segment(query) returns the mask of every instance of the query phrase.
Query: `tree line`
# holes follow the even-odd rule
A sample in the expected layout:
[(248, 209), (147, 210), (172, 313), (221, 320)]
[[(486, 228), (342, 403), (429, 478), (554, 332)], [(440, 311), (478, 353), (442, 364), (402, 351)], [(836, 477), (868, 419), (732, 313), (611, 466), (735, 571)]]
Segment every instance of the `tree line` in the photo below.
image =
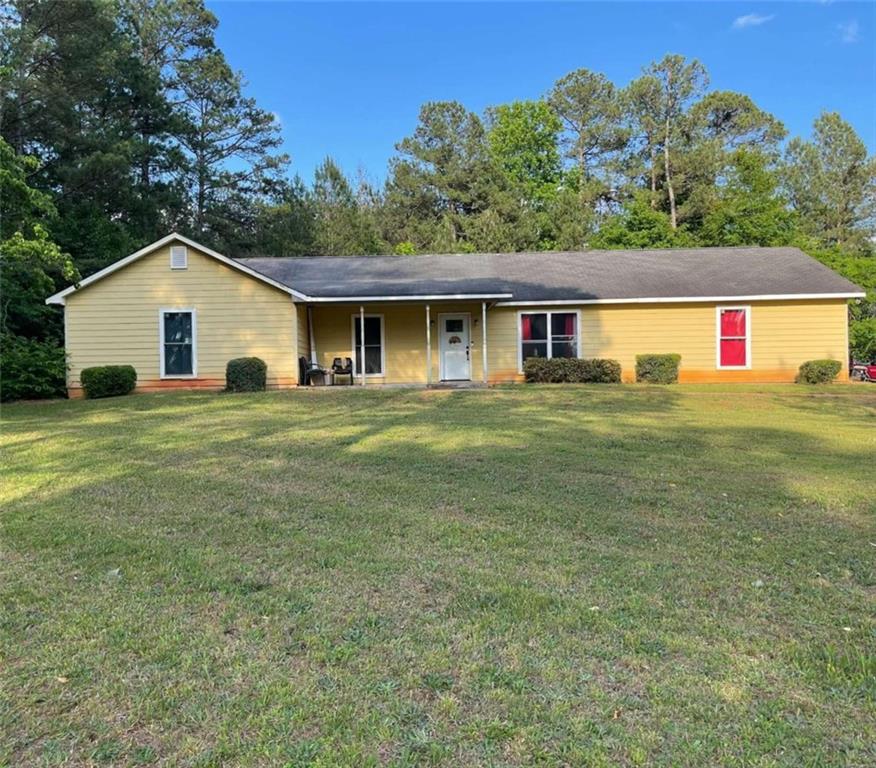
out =
[[(876, 162), (855, 130), (835, 112), (819, 115), (809, 137), (789, 138), (782, 122), (741, 93), (710, 90), (707, 70), (700, 62), (673, 54), (644, 67), (640, 76), (622, 87), (597, 72), (580, 69), (563, 76), (538, 99), (499, 104), (478, 115), (457, 102), (424, 103), (413, 133), (397, 142), (384, 184), (349, 178), (329, 156), (308, 182), (291, 173), (274, 113), (247, 95), (244, 77), (230, 66), (214, 40), (218, 21), (200, 0), (14, 0), (0, 10), (0, 110), (2, 314), (4, 381), (36, 352), (57, 362), (61, 328), (57, 312), (41, 304), (46, 295), (72, 279), (89, 274), (175, 229), (230, 255), (338, 255), (731, 245), (798, 245), (872, 291), (876, 280)], [(870, 299), (852, 307), (855, 352), (876, 355), (876, 302)]]

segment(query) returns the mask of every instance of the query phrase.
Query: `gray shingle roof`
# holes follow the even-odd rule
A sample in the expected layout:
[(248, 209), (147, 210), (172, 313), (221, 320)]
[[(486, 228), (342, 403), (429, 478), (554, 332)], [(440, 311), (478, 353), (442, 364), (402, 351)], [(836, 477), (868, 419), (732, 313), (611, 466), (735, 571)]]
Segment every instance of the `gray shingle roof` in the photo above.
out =
[(491, 254), (449, 254), (443, 255), (273, 258), (269, 257), (238, 259), (240, 263), (310, 297), (341, 300), (364, 297), (395, 297), (512, 294), (503, 300), (519, 302), (565, 300), (595, 301), (600, 300), (741, 297), (774, 295), (855, 294), (862, 290), (796, 248), (740, 247), (620, 251), (548, 252)]

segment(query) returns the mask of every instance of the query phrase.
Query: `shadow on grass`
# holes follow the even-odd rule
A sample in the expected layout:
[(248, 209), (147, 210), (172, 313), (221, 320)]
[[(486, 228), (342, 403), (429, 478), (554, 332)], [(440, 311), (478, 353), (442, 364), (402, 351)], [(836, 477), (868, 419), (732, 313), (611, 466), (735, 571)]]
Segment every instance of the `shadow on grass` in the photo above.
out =
[[(345, 728), (333, 714), (343, 705), (353, 720), (378, 716), (396, 744), (409, 738), (396, 691), (410, 675), (429, 680), (464, 709), (467, 729), (493, 733), (477, 723), (478, 708), (517, 702), (514, 717), (497, 708), (496, 722), (525, 721), (556, 696), (562, 714), (554, 726), (571, 729), (569, 709), (604, 699), (610, 713), (630, 708), (646, 719), (663, 691), (675, 691), (669, 707), (693, 728), (703, 703), (696, 689), (754, 668), (739, 690), (774, 685), (763, 699), (774, 702), (802, 671), (819, 711), (830, 687), (856, 690), (873, 657), (857, 634), (866, 627), (865, 597), (876, 581), (867, 535), (872, 532), (871, 471), (875, 450), (854, 440), (866, 404), (816, 407), (810, 419), (795, 402), (765, 397), (755, 408), (738, 396), (689, 398), (681, 388), (548, 387), (466, 392), (296, 392), (247, 396), (173, 395), (12, 409), (5, 412), (6, 480), (1, 526), (9, 573), (4, 589), (19, 592), (3, 622), (15, 642), (12, 663), (28, 672), (23, 654), (42, 641), (78, 650), (95, 683), (139, 664), (162, 680), (194, 646), (182, 687), (204, 685), (210, 703), (242, 689), (239, 716), (256, 717), (251, 701), (268, 702), (259, 674), (276, 686), (301, 684), (307, 701), (320, 704), (309, 725), (316, 734)], [(706, 698), (725, 735), (760, 713)], [(435, 691), (416, 703), (418, 727), (440, 718)], [(173, 695), (154, 720), (171, 723), (179, 706)], [(825, 627), (855, 630), (840, 648)], [(227, 662), (236, 647), (247, 662), (243, 674)], [(161, 634), (167, 626), (187, 628), (172, 638)], [(619, 741), (636, 736), (617, 722)], [(771, 734), (754, 732), (767, 745)]]

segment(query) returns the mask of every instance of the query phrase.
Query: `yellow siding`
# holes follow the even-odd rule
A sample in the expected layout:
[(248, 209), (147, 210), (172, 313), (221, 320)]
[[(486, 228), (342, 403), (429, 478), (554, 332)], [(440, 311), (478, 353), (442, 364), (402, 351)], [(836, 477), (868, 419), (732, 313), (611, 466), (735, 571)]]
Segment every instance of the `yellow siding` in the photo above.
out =
[[(74, 396), (80, 388), (80, 372), (84, 367), (112, 364), (132, 364), (138, 373), (138, 390), (174, 387), (224, 387), (226, 362), (234, 357), (258, 356), (268, 364), (268, 385), (272, 387), (294, 385), (297, 381), (298, 316), (290, 296), (189, 247), (187, 270), (170, 270), (168, 246), (69, 296), (65, 307), (66, 341), (69, 363), (68, 386)], [(197, 379), (160, 379), (159, 336), (159, 308), (196, 308), (197, 338)]]
[[(384, 376), (369, 376), (366, 382), (378, 384), (423, 384), (427, 382), (425, 305), (374, 304), (365, 306), (365, 313), (384, 315), (385, 366)], [(328, 368), (335, 357), (353, 357), (353, 336), (352, 317), (358, 315), (358, 306), (347, 305), (325, 306), (318, 305), (313, 308), (314, 335), (319, 364)], [(472, 380), (482, 381), (481, 303), (476, 303), (430, 304), (432, 341), (432, 382), (439, 382), (439, 354), (438, 320), (441, 313), (469, 313), (471, 317), (470, 325)]]
[[(833, 358), (844, 363), (847, 359), (847, 303), (843, 300), (740, 302), (751, 307), (751, 370), (718, 370), (716, 363), (716, 303), (681, 304), (587, 305), (581, 307), (582, 356), (610, 358), (620, 362), (625, 382), (634, 380), (635, 355), (650, 353), (678, 353), (682, 355), (680, 379), (688, 382), (727, 381), (793, 381), (800, 363), (810, 359)], [(519, 308), (501, 307), (489, 312), (489, 377), (491, 381), (519, 380), (517, 353), (517, 319)], [(570, 307), (552, 307), (557, 311), (569, 311)], [(848, 378), (844, 364), (840, 379)]]

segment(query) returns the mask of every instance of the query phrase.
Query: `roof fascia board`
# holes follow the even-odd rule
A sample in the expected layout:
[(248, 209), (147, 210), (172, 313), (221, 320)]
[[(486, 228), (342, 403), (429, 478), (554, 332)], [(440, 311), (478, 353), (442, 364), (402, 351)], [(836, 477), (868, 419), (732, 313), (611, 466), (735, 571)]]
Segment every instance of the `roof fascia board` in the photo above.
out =
[(510, 293), (486, 294), (432, 294), (397, 296), (376, 295), (348, 297), (341, 296), (336, 297), (325, 296), (321, 297), (308, 297), (308, 303), (357, 303), (420, 301), (461, 300), (486, 300), (509, 299), (514, 295)]
[(862, 292), (845, 292), (837, 293), (781, 294), (745, 295), (686, 297), (670, 297), (599, 299), (542, 300), (534, 301), (498, 301), (495, 306), (554, 306), (603, 304), (684, 303), (736, 301), (802, 300), (863, 298), (867, 295)]

